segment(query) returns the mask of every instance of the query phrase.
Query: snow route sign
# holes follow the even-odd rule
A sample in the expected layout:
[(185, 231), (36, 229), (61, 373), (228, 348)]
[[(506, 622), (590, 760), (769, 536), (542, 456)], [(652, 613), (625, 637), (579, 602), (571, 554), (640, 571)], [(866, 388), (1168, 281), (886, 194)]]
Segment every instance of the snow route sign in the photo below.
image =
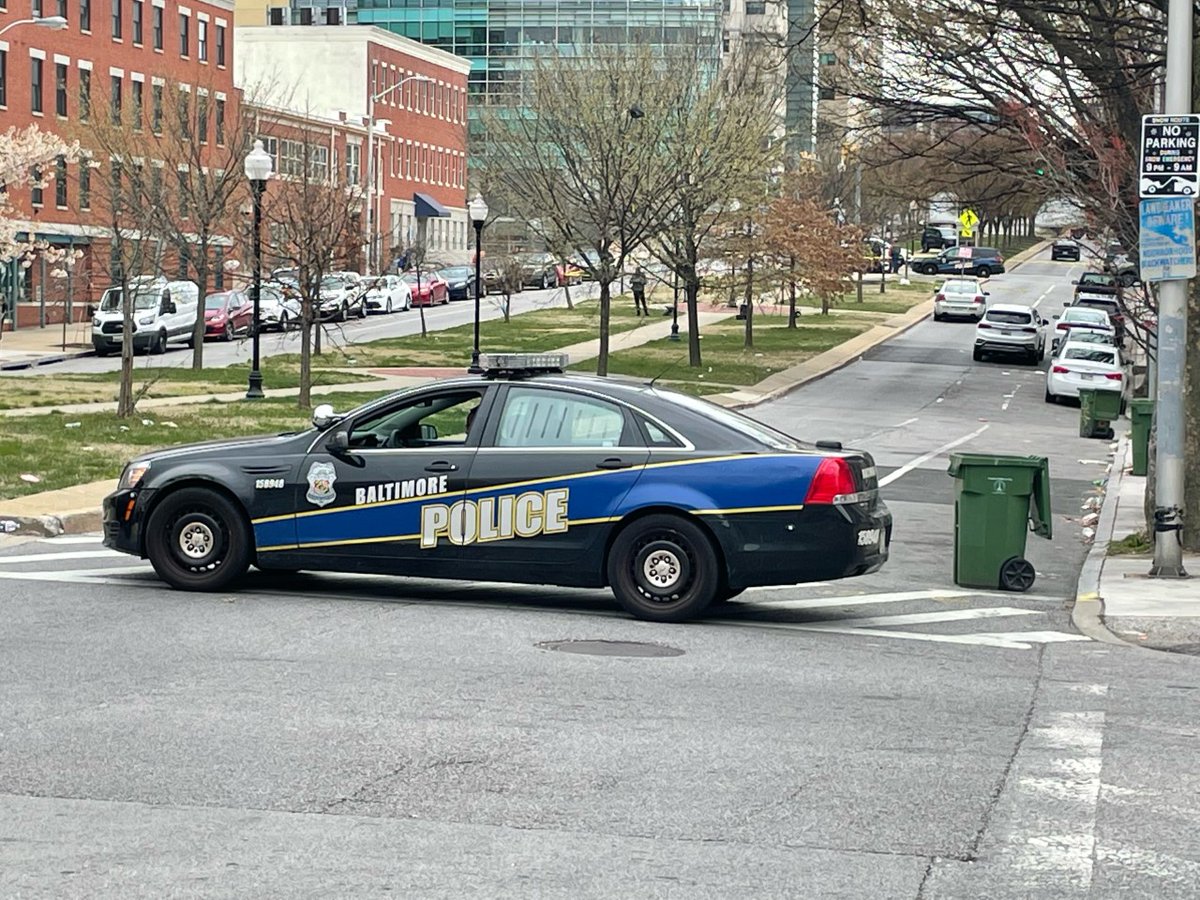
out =
[(1140, 178), (1140, 194), (1141, 198), (1160, 197), (1195, 197), (1200, 188), (1200, 115), (1143, 115)]

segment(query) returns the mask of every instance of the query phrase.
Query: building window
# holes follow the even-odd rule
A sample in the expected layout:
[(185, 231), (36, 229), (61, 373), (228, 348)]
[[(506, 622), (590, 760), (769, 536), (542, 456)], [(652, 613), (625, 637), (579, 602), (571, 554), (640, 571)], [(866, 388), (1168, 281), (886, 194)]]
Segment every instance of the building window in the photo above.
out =
[(190, 118), (190, 95), (186, 92), (180, 90), (178, 99), (177, 122), (180, 134), (185, 139), (190, 140), (192, 135), (192, 130)]
[(225, 258), (225, 251), (223, 246), (216, 246), (214, 250), (213, 269), (214, 289), (218, 291), (224, 290), (225, 286), (225, 271), (224, 266)]
[(207, 143), (208, 139), (208, 95), (200, 94), (197, 99), (196, 110), (196, 121), (198, 137), (200, 143)]
[[(57, 15), (65, 19), (68, 17), (68, 4), (67, 0), (57, 0), (56, 9)], [(3, 0), (0, 0), (0, 9), (4, 6)]]
[(144, 83), (140, 81), (133, 81), (131, 84), (132, 93), (133, 115), (133, 121), (134, 129), (138, 131), (142, 130), (143, 126), (144, 90)]
[(226, 66), (225, 42), (226, 34), (226, 30), (225, 26), (218, 25), (216, 28), (216, 64), (221, 67)]
[(836, 97), (835, 89), (830, 86), (819, 86), (818, 91), (818, 100), (834, 100)]
[(44, 16), (43, 4), (42, 0), (32, 0), (31, 7), (32, 16), (35, 17), (40, 18)]
[(43, 113), (43, 108), (42, 81), (43, 73), (43, 59), (31, 58), (31, 110), (36, 113)]
[(132, 7), (132, 39), (134, 44), (141, 45), (143, 41), (144, 0), (134, 0)]
[(66, 117), (68, 114), (68, 65), (59, 63), (56, 67), (56, 114), (61, 117)]
[(115, 244), (110, 248), (109, 271), (109, 277), (111, 282), (119, 282), (123, 276), (119, 245)]
[(829, 65), (833, 65), (837, 63), (837, 54), (832, 52), (824, 52), (819, 54), (818, 60), (820, 65), (824, 66)]
[(179, 19), (180, 51), (180, 55), (185, 58), (189, 56), (190, 44), (190, 36), (189, 32), (190, 24), (190, 17), (185, 15), (180, 14)]
[(197, 54), (200, 61), (208, 61), (208, 22), (199, 19), (197, 29)]
[(346, 146), (346, 180), (348, 184), (356, 185), (360, 184), (361, 153), (361, 145), (348, 143)]
[(745, 7), (745, 13), (748, 15), (765, 15), (766, 11), (766, 5), (765, 0), (747, 0)]
[(55, 198), (57, 207), (66, 208), (68, 200), (67, 166), (65, 156), (57, 156), (55, 167)]
[(153, 48), (159, 51), (163, 50), (164, 31), (163, 8), (155, 6), (152, 10), (153, 40)]
[(35, 166), (32, 170), (31, 177), (32, 181), (31, 194), (31, 203), (36, 206), (40, 206), (44, 204), (44, 197), (43, 180), (44, 174), (39, 166)]
[(188, 271), (190, 263), (190, 254), (187, 245), (182, 244), (179, 246), (178, 261), (178, 272), (177, 276), (179, 280), (186, 280), (188, 276)]
[(111, 84), (110, 102), (111, 120), (113, 124), (120, 124), (122, 115), (122, 77), (112, 76), (110, 80)]
[(91, 15), (90, 0), (80, 0), (79, 7), (79, 26), (81, 31), (90, 32), (91, 26)]
[(325, 146), (309, 145), (309, 177), (322, 182), (329, 179), (329, 148)]
[(215, 100), (214, 117), (214, 125), (216, 144), (223, 145), (225, 141), (225, 100), (219, 98)]
[(152, 165), (150, 195), (151, 199), (157, 201), (162, 195), (162, 169), (161, 165)]
[(120, 40), (122, 37), (122, 0), (110, 0), (111, 4), (111, 19), (112, 35), (113, 39)]
[(155, 134), (162, 134), (163, 107), (163, 86), (160, 84), (152, 84), (152, 129)]
[(90, 95), (91, 73), (91, 69), (79, 69), (79, 117), (81, 122), (87, 122), (90, 117)]
[(0, 107), (5, 107), (7, 104), (7, 95), (6, 91), (7, 79), (7, 51), (0, 49)]
[(280, 171), (278, 139), (273, 137), (262, 137), (265, 151), (271, 156), (273, 165), (273, 171), (277, 172)]
[(79, 205), (80, 209), (85, 210), (90, 209), (90, 184), (91, 164), (89, 159), (85, 158), (81, 158), (79, 162)]

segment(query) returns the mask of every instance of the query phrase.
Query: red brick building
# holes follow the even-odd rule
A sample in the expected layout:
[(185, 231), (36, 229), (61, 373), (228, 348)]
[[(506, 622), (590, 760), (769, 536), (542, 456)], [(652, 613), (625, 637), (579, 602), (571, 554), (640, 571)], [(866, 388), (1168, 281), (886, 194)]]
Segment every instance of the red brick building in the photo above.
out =
[[(43, 130), (66, 135), (78, 134), (87, 116), (107, 114), (94, 106), (116, 99), (128, 109), (150, 109), (156, 92), (164, 82), (193, 86), (198, 95), (208, 94), (212, 101), (205, 107), (212, 119), (213, 139), (224, 130), (217, 117), (235, 115), (237, 100), (233, 78), (233, 1), (225, 0), (0, 0), (0, 27), (33, 16), (62, 16), (68, 21), (65, 30), (53, 30), (33, 24), (17, 25), (0, 38), (0, 130), (37, 124)], [(42, 189), (14, 190), (10, 198), (24, 232), (57, 246), (77, 248), (82, 253), (70, 276), (73, 319), (81, 316), (87, 301), (95, 298), (108, 282), (96, 254), (107, 253), (103, 227), (90, 207), (88, 174), (81, 184), (79, 164), (70, 163), (65, 178), (55, 177)], [(26, 270), (15, 263), (0, 264), (0, 293), (17, 312), (18, 328), (61, 321), (66, 312), (67, 279), (54, 277), (44, 261), (37, 260)]]
[(375, 132), (369, 143), (376, 162), (373, 224), (363, 222), (364, 234), (373, 234), (374, 250), (372, 268), (384, 269), (396, 253), (420, 243), (432, 253), (468, 250), (471, 230), (466, 205), (467, 77), (470, 61), (377, 28), (357, 26), (284, 25), (237, 28), (236, 72), (238, 86), (258, 105), (314, 120), (345, 123), (340, 163), (354, 166), (365, 186), (368, 168), (366, 122), (374, 115)]

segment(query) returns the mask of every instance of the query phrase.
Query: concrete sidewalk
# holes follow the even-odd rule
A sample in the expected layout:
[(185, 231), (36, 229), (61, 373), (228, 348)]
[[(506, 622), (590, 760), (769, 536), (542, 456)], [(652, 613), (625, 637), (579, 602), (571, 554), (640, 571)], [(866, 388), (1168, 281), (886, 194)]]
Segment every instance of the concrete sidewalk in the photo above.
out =
[(91, 324), (86, 322), (68, 325), (66, 332), (66, 343), (64, 348), (62, 323), (41, 328), (26, 328), (16, 331), (4, 332), (0, 337), (0, 371), (23, 369), (56, 363), (65, 360), (94, 354), (91, 342)]
[[(1182, 579), (1161, 579), (1148, 577), (1152, 559), (1150, 555), (1105, 555), (1100, 572), (1098, 592), (1105, 626), (1119, 637), (1143, 646), (1200, 654), (1200, 579), (1193, 577)], [(1111, 533), (1103, 535), (1104, 540), (1119, 541), (1130, 535), (1147, 532), (1143, 507), (1147, 478), (1132, 475), (1132, 443), (1125, 439), (1119, 467), (1115, 464), (1105, 505), (1111, 504)], [(1185, 555), (1185, 567), (1191, 576), (1200, 575), (1200, 556)]]

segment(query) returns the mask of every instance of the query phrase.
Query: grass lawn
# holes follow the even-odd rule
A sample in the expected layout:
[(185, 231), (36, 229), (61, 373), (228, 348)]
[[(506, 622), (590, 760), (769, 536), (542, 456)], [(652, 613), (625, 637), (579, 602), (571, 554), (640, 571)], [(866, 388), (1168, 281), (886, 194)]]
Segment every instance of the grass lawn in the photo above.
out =
[[(598, 300), (576, 302), (574, 309), (557, 308), (536, 310), (513, 316), (509, 322), (490, 320), (481, 323), (481, 350), (531, 352), (552, 351), (598, 336), (599, 311)], [(465, 366), (469, 363), (473, 339), (473, 324), (428, 332), (428, 336), (412, 335), (353, 345), (324, 353), (317, 365), (367, 368), (421, 366)], [(632, 298), (613, 296), (611, 310), (612, 333), (623, 332), (660, 318), (654, 315), (649, 318), (635, 316)], [(295, 365), (299, 356), (289, 355), (272, 359)], [(649, 298), (648, 303), (662, 303), (662, 294)], [(487, 302), (499, 301), (494, 297)]]
[[(10, 376), (0, 377), (0, 409), (51, 406), (95, 402), (116, 402), (118, 390), (118, 375), (114, 373), (82, 373), (57, 375)], [(187, 365), (171, 367), (151, 366), (134, 362), (134, 391), (150, 383), (143, 397), (152, 398), (232, 392), (246, 386), (250, 363), (237, 363), (223, 367), (206, 368), (196, 373)], [(266, 386), (272, 388), (298, 387), (299, 382), (298, 362), (282, 361), (277, 358), (265, 358), (261, 366)], [(313, 369), (313, 385), (325, 385), (372, 380), (370, 375)]]
[[(219, 438), (259, 435), (302, 430), (309, 427), (309, 413), (298, 409), (294, 398), (279, 398), (256, 401), (214, 402), (149, 410), (124, 421), (109, 413), (71, 415), (54, 412), (43, 415), (5, 419), (0, 434), (0, 500), (110, 478), (115, 484), (125, 461), (147, 450)], [(374, 399), (370, 393), (324, 394), (319, 400), (345, 411)], [(21, 480), (21, 474), (33, 474), (41, 479), (36, 485)]]
[[(717, 393), (753, 385), (774, 373), (806, 360), (863, 332), (870, 326), (865, 323), (848, 324), (836, 317), (805, 316), (797, 329), (788, 330), (786, 315), (764, 314), (756, 310), (754, 321), (754, 348), (744, 348), (744, 322), (727, 320), (705, 327), (701, 341), (703, 364), (699, 369), (689, 368), (686, 335), (678, 343), (662, 339), (628, 350), (615, 353), (610, 357), (609, 373), (648, 379), (659, 377), (659, 382), (695, 394)], [(595, 362), (591, 360), (571, 367), (580, 371), (595, 371)]]

